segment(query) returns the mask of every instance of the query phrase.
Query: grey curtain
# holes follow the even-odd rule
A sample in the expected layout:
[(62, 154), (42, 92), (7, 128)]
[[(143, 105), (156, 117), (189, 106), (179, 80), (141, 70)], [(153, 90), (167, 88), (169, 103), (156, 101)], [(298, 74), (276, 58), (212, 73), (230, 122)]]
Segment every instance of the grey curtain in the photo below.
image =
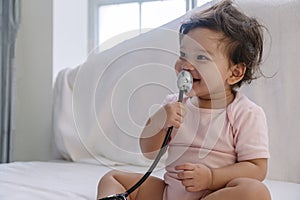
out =
[(15, 42), (18, 28), (19, 20), (19, 0), (0, 0), (0, 13), (1, 17), (0, 24), (0, 38), (1, 42), (0, 49), (0, 60), (1, 64), (0, 77), (0, 105), (1, 103), (0, 112), (0, 126), (1, 130), (0, 137), (0, 163), (7, 163), (13, 160), (13, 142), (14, 120), (14, 110), (15, 72), (14, 58), (15, 56)]

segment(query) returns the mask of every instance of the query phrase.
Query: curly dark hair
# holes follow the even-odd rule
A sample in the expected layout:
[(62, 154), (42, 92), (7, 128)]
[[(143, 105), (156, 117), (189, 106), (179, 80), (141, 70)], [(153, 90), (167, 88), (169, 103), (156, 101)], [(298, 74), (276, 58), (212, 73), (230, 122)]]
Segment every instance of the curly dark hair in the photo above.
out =
[(189, 20), (182, 23), (179, 31), (180, 35), (180, 39), (191, 30), (198, 27), (212, 30), (222, 34), (223, 36), (220, 40), (225, 43), (225, 54), (233, 64), (243, 63), (246, 67), (246, 71), (242, 80), (232, 86), (232, 88), (239, 88), (244, 83), (251, 83), (252, 80), (258, 78), (254, 75), (261, 70), (259, 67), (262, 61), (263, 47), (263, 30), (264, 26), (259, 23), (255, 18), (249, 17), (235, 7), (231, 0), (224, 0), (199, 13), (193, 14)]

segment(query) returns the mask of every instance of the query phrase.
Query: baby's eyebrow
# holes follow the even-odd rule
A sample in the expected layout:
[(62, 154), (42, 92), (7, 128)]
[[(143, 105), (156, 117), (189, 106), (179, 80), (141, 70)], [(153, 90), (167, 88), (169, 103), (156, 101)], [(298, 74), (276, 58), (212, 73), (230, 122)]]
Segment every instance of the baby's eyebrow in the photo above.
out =
[(197, 50), (197, 52), (206, 53), (211, 54), (210, 51), (202, 49), (198, 49), (200, 50)]
[[(211, 51), (203, 49), (198, 49), (195, 51), (196, 53), (197, 54), (201, 53), (208, 54), (211, 56), (215, 56), (214, 55)], [(184, 47), (180, 46), (180, 52), (185, 53), (186, 51)]]
[(200, 52), (207, 54), (212, 57), (214, 57), (214, 53), (212, 51), (206, 50), (200, 50)]

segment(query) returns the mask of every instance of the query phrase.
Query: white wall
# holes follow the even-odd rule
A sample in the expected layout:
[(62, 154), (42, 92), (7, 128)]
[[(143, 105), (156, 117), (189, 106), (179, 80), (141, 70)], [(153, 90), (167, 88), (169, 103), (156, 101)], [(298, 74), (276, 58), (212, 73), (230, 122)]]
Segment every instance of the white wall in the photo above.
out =
[(17, 78), (16, 93), (16, 114), (14, 142), (14, 160), (48, 160), (51, 156), (50, 149), (51, 125), (51, 107), (52, 67), (52, 1), (50, 0), (21, 0), (21, 23), (17, 38), (16, 49)]
[(21, 22), (17, 38), (16, 51), (17, 76), (16, 97), (16, 113), (14, 143), (14, 160), (19, 161), (42, 160), (48, 160), (52, 158), (51, 141), (52, 87), (54, 80), (58, 71), (65, 67), (74, 67), (85, 61), (87, 54), (87, 0), (21, 0)]
[(87, 4), (88, 0), (53, 0), (53, 74), (54, 79), (59, 71), (64, 68), (67, 67), (73, 68), (84, 62), (87, 56), (87, 41), (88, 37), (87, 35), (88, 27), (87, 23), (88, 19), (88, 15), (87, 11), (88, 9)]

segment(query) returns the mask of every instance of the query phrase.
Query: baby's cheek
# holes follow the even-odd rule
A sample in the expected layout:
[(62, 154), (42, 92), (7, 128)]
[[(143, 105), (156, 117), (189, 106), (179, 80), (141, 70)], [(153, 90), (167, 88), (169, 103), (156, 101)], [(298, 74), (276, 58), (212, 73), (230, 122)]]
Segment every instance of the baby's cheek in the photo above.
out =
[(181, 61), (178, 59), (175, 64), (175, 69), (177, 74), (178, 76), (178, 74), (182, 69), (182, 61)]

